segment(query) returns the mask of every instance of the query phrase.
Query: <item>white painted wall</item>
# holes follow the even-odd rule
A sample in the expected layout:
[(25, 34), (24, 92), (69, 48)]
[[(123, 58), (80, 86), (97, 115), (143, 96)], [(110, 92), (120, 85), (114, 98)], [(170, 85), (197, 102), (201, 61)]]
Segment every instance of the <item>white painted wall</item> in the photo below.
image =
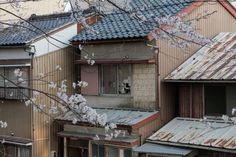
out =
[[(62, 48), (68, 47), (68, 45), (63, 44), (49, 37), (46, 39), (47, 38), (43, 38), (37, 41), (30, 45), (34, 45), (36, 49), (36, 53), (35, 55), (36, 57), (39, 56), (52, 52), (58, 50)], [(74, 36), (77, 34), (77, 24), (74, 24), (66, 28), (56, 32), (50, 35), (51, 36), (65, 43), (69, 44), (69, 40)], [(54, 46), (55, 45), (57, 46)]]

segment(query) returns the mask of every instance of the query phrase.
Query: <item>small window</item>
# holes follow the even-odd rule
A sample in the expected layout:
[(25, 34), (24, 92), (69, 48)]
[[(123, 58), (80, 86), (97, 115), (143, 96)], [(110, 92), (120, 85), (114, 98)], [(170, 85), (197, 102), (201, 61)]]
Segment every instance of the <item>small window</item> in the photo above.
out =
[(119, 157), (119, 149), (114, 147), (107, 147), (107, 157)]
[(132, 153), (131, 149), (125, 149), (124, 152), (124, 157), (132, 157)]
[(111, 64), (107, 65), (101, 65), (101, 94), (112, 94), (129, 95), (131, 92), (131, 65), (129, 64)]
[(104, 146), (103, 145), (93, 144), (92, 145), (92, 157), (105, 157), (104, 148)]
[[(1, 68), (0, 69), (0, 73), (5, 77), (0, 77), (0, 98), (11, 99), (24, 99), (26, 95), (27, 96), (29, 95), (29, 91), (28, 90), (23, 88), (23, 87), (27, 87), (29, 86), (28, 82), (29, 76), (29, 69), (26, 67), (3, 67)], [(14, 73), (15, 69), (19, 69), (22, 71), (22, 75), (21, 79), (17, 78)]]
[(223, 86), (205, 86), (205, 114), (211, 116), (220, 116), (224, 114), (226, 114), (226, 96), (225, 87)]

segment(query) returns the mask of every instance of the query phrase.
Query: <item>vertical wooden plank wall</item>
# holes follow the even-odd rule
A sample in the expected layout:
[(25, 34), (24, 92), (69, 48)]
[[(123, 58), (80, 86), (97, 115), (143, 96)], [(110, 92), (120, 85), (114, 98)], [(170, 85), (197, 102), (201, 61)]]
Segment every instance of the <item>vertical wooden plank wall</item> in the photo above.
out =
[(204, 114), (204, 85), (202, 84), (197, 84), (186, 83), (179, 85), (179, 116), (183, 117), (196, 118), (202, 118)]
[[(69, 93), (72, 93), (72, 83), (74, 80), (74, 58), (75, 50), (72, 48), (65, 48), (60, 50), (41, 56), (34, 58), (33, 63), (33, 78), (35, 78), (42, 73), (45, 75), (49, 72), (49, 76), (44, 79), (47, 81), (55, 81), (59, 86), (62, 80), (67, 80), (66, 84), (68, 85), (69, 89), (68, 88)], [(47, 115), (41, 112), (33, 112), (33, 135), (34, 139), (33, 156), (36, 157), (47, 157), (52, 149), (57, 151), (57, 137), (56, 132), (61, 127), (57, 125), (53, 125), (53, 119)], [(56, 89), (49, 89), (47, 83), (39, 81), (33, 81), (33, 88), (41, 90), (48, 93), (56, 94)], [(38, 101), (38, 103), (48, 105), (54, 104), (51, 100), (45, 96), (41, 96)], [(62, 69), (61, 71), (59, 70), (56, 71), (56, 66), (59, 65)]]

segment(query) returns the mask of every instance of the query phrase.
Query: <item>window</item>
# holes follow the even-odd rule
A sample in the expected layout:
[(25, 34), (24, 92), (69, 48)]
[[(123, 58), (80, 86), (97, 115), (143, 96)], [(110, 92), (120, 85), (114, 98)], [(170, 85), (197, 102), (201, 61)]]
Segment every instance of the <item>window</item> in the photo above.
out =
[[(0, 98), (11, 99), (24, 99), (25, 95), (29, 95), (29, 91), (28, 90), (23, 88), (28, 86), (28, 81), (23, 81), (20, 83), (21, 80), (18, 80), (14, 73), (15, 69), (17, 69), (20, 67), (1, 67), (0, 70), (0, 74), (4, 76), (5, 77), (1, 77), (0, 75)], [(28, 80), (29, 78), (29, 72), (27, 67), (21, 67), (22, 75), (23, 80)], [(19, 84), (19, 87), (18, 87), (14, 84)], [(8, 81), (9, 80), (11, 81)]]
[(115, 147), (107, 147), (107, 157), (119, 157), (119, 149)]
[(130, 94), (131, 92), (131, 65), (129, 64), (110, 64), (108, 65), (101, 65), (101, 94), (122, 94), (120, 95)]
[(223, 114), (227, 114), (228, 116), (232, 116), (232, 109), (236, 107), (236, 97), (235, 99), (236, 91), (236, 86), (230, 85), (206, 85), (205, 88), (204, 92), (205, 94), (205, 114), (211, 116), (222, 116)]
[(103, 145), (93, 144), (92, 145), (92, 157), (105, 157), (104, 150), (104, 146)]
[(206, 115), (210, 115), (214, 116), (221, 115), (226, 113), (226, 102), (225, 91), (225, 87), (223, 86), (206, 86), (205, 89), (205, 111)]
[(125, 149), (124, 152), (124, 157), (132, 157), (132, 153), (131, 149)]
[(0, 149), (0, 157), (7, 157), (5, 156), (14, 157), (31, 157), (31, 149), (30, 147), (26, 147), (14, 145), (5, 144), (1, 146)]

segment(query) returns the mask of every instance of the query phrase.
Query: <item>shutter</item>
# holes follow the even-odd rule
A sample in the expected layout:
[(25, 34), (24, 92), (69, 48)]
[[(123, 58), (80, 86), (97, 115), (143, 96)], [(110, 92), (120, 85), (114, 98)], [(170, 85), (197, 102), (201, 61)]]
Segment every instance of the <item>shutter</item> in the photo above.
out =
[(98, 95), (99, 93), (99, 80), (98, 65), (92, 65), (94, 66), (88, 65), (81, 65), (81, 79), (82, 81), (86, 81), (88, 84), (89, 85), (85, 88), (82, 88), (81, 91), (82, 94), (87, 95)]

